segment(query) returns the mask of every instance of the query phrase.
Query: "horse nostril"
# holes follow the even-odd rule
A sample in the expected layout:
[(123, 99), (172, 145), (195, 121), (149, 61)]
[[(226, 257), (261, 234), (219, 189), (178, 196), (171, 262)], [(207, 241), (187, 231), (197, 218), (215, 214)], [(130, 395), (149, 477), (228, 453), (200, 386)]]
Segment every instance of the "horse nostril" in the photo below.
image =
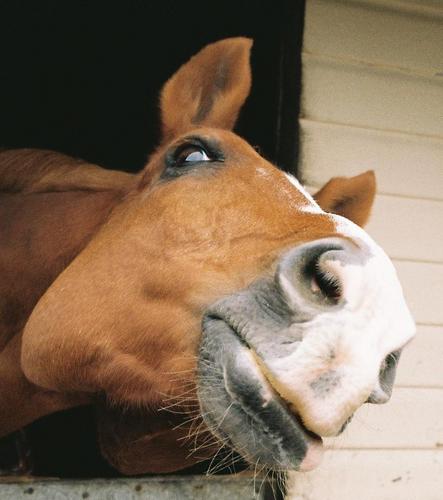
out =
[(376, 404), (384, 404), (388, 402), (390, 398), (390, 394), (387, 394), (384, 390), (379, 387), (377, 387), (377, 388), (373, 390), (368, 398), (367, 403)]
[(312, 280), (310, 281), (311, 291), (315, 294), (321, 294), (329, 303), (336, 304), (339, 302), (342, 295), (342, 288), (338, 277), (334, 274), (324, 265), (322, 265), (320, 259), (318, 258), (312, 263), (311, 263), (307, 271)]
[(282, 291), (287, 303), (293, 311), (297, 312), (298, 318), (306, 320), (313, 317), (326, 308), (340, 305), (344, 302), (346, 280), (349, 275), (346, 271), (346, 267), (351, 260), (355, 259), (354, 255), (355, 251), (343, 240), (336, 238), (326, 238), (301, 245), (291, 250), (281, 260), (276, 275), (277, 284)]
[(377, 386), (370, 395), (367, 401), (368, 403), (379, 404), (383, 404), (389, 401), (392, 391), (395, 378), (396, 367), (400, 356), (400, 350), (392, 352), (382, 361), (379, 372), (379, 378)]

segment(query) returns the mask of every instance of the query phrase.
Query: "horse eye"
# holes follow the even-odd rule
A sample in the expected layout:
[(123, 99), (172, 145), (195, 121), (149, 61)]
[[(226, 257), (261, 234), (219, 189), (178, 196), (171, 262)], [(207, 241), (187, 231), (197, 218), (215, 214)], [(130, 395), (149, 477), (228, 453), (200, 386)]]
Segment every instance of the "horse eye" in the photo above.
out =
[(212, 160), (208, 155), (206, 151), (202, 147), (196, 146), (187, 146), (178, 153), (176, 157), (176, 165), (187, 164), (212, 161)]

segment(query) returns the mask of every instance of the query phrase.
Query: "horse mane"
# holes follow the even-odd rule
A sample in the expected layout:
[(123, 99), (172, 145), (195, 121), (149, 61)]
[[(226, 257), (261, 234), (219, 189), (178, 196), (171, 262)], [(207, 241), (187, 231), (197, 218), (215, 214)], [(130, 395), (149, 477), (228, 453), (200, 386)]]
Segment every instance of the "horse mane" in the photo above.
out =
[(47, 150), (29, 149), (13, 149), (11, 150), (0, 150), (0, 192), (13, 193), (42, 193), (84, 190), (89, 191), (120, 191), (125, 192), (134, 184), (135, 175), (113, 170), (107, 170), (96, 165), (55, 152)]

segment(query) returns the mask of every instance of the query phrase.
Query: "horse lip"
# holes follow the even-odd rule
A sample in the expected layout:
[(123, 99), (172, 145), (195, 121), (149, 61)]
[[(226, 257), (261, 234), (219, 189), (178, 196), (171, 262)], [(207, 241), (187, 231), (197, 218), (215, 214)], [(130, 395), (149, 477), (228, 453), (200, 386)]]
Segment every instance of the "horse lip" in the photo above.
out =
[(215, 318), (224, 321), (229, 327), (232, 332), (251, 353), (255, 363), (258, 369), (264, 378), (268, 386), (267, 388), (271, 391), (274, 397), (286, 411), (291, 418), (294, 417), (301, 428), (310, 436), (315, 439), (322, 440), (321, 436), (318, 435), (310, 430), (304, 425), (301, 417), (294, 404), (287, 401), (278, 391), (273, 385), (264, 371), (261, 366), (264, 363), (254, 349), (244, 338), (239, 332), (237, 328), (229, 321), (227, 319), (220, 316), (214, 317)]
[[(255, 362), (257, 366), (264, 378), (267, 384), (267, 388), (272, 394), (273, 398), (291, 419), (304, 433), (307, 436), (311, 439), (323, 442), (322, 437), (312, 431), (305, 426), (301, 417), (294, 405), (285, 400), (277, 391), (269, 380), (265, 373), (261, 369), (259, 364)], [(227, 391), (233, 400), (234, 398), (242, 407), (242, 409), (246, 409), (242, 403), (241, 399), (235, 397), (235, 392)], [(251, 350), (255, 361), (257, 355), (255, 353), (250, 347), (247, 348)], [(246, 410), (245, 412), (249, 414)]]
[[(295, 406), (284, 399), (279, 393), (273, 385), (262, 368), (261, 365), (263, 362), (251, 345), (244, 339), (236, 327), (232, 323), (232, 322), (218, 315), (212, 317), (215, 319), (221, 320), (226, 323), (233, 335), (235, 335), (241, 342), (243, 346), (251, 352), (254, 364), (263, 377), (266, 388), (272, 395), (273, 399), (298, 428), (298, 429), (302, 431), (308, 444), (314, 443), (321, 446), (323, 445), (323, 441), (322, 437), (312, 431), (305, 426), (301, 417)], [(252, 418), (254, 417), (243, 403), (240, 397), (237, 397), (235, 391), (228, 390), (226, 386), (227, 382), (226, 378), (226, 374), (224, 374), (225, 380), (225, 388), (233, 401), (235, 400), (241, 407), (244, 412)]]

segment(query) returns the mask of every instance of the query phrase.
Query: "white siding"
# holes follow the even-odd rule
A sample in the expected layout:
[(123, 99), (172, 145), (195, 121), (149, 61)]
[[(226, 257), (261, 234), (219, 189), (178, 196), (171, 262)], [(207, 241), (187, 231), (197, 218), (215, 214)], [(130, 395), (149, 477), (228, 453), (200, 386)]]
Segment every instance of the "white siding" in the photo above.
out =
[(303, 56), (303, 90), (300, 122), (301, 136), (301, 180), (314, 191), (332, 176), (349, 176), (371, 169), (376, 171), (378, 186), (378, 195), (367, 230), (386, 250), (393, 260), (418, 327), (416, 340), (404, 350), (400, 364), (396, 386), (391, 402), (385, 406), (368, 405), (360, 409), (342, 437), (327, 440), (328, 451), (322, 466), (316, 471), (306, 474), (290, 474), (288, 498), (310, 500), (439, 500), (443, 499), (443, 0), (307, 0)]
[(384, 194), (395, 194), (410, 197), (416, 197), (441, 200), (442, 194), (442, 182), (437, 179), (442, 175), (443, 139), (419, 135), (377, 130), (346, 125), (302, 119), (300, 121), (303, 156), (302, 175), (304, 182), (318, 186), (323, 184), (333, 175), (353, 175), (371, 169), (375, 170), (380, 191)]
[[(418, 324), (443, 325), (443, 263), (426, 263), (410, 261), (397, 261), (393, 260), (402, 284), (406, 298), (415, 319)], [(379, 240), (383, 245), (383, 240)]]
[[(404, 351), (398, 371), (397, 378), (397, 384), (410, 387), (437, 387), (443, 390), (443, 326), (439, 326), (419, 325), (417, 329), (417, 336), (412, 345)], [(443, 413), (439, 416), (443, 422)]]
[(323, 468), (319, 471), (291, 477), (288, 484), (293, 500), (401, 500), (442, 500), (442, 483), (443, 455), (442, 450), (399, 450), (349, 450), (338, 452), (329, 452), (324, 460)]
[[(305, 93), (302, 102), (302, 111), (303, 117), (340, 124), (342, 123), (379, 130), (400, 131), (438, 137), (443, 135), (442, 109), (435, 104), (443, 101), (443, 79), (437, 76), (427, 78), (387, 68), (352, 62), (347, 63), (342, 59), (336, 59), (315, 55), (304, 55), (303, 60), (304, 73), (303, 84), (309, 91)], [(416, 116), (423, 113), (429, 116), (429, 121), (419, 121)], [(386, 101), (390, 101), (389, 113), (386, 107)], [(382, 94), (386, 99), (379, 99)]]
[(390, 195), (379, 195), (376, 199), (370, 221), (366, 228), (371, 235), (378, 241), (382, 242), (385, 250), (393, 259), (400, 259), (417, 260), (425, 262), (443, 263), (443, 244), (437, 244), (436, 235), (443, 232), (443, 202), (417, 198), (406, 198)]

